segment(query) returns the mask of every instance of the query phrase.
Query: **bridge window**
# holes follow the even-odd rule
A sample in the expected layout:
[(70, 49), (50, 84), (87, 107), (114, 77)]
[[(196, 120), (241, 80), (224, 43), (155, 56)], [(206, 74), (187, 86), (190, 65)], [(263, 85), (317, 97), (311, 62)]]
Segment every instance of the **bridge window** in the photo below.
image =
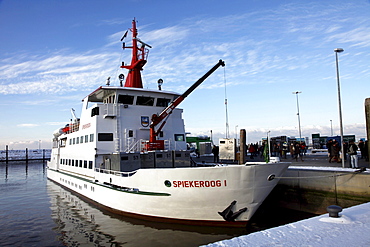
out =
[(156, 106), (159, 107), (167, 107), (169, 104), (171, 100), (170, 99), (162, 98), (158, 98), (157, 101)]
[(130, 95), (119, 95), (118, 98), (118, 103), (127, 104), (132, 105), (134, 101), (134, 96)]
[(154, 102), (154, 98), (153, 97), (139, 96), (138, 95), (136, 104), (139, 105), (149, 106), (153, 106)]
[(91, 117), (96, 116), (94, 115), (99, 115), (99, 107), (96, 107), (92, 109), (91, 112)]

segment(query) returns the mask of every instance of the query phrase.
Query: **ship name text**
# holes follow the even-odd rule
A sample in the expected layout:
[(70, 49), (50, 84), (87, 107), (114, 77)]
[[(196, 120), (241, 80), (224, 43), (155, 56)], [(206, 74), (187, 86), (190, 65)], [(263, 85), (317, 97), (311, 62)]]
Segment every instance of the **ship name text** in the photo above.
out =
[(187, 188), (206, 187), (220, 187), (225, 186), (225, 188), (227, 184), (225, 179), (223, 182), (223, 184), (221, 180), (214, 180), (196, 181), (189, 181), (183, 180), (185, 181), (173, 181), (173, 187), (183, 187)]
[(91, 123), (86, 123), (88, 124), (84, 124), (82, 127), (82, 129), (86, 129), (90, 127), (91, 127)]

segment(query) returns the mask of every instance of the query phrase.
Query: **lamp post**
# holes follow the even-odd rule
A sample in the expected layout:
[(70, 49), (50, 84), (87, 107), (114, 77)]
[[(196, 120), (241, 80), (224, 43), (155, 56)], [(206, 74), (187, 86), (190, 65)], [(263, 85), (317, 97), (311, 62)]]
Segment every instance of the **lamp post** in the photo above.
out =
[(301, 142), (301, 131), (300, 120), (299, 107), (298, 94), (303, 92), (297, 91), (295, 92), (291, 92), (294, 94), (296, 94), (297, 104), (297, 112), (298, 120), (299, 134), (299, 138), (300, 138), (299, 142)]
[(344, 162), (344, 147), (343, 130), (342, 115), (341, 102), (340, 85), (339, 74), (338, 57), (338, 53), (340, 53), (344, 51), (344, 49), (340, 48), (335, 48), (334, 50), (336, 57), (336, 71), (337, 77), (338, 95), (339, 114), (340, 129), (341, 143), (342, 161), (342, 165), (343, 169), (345, 167)]

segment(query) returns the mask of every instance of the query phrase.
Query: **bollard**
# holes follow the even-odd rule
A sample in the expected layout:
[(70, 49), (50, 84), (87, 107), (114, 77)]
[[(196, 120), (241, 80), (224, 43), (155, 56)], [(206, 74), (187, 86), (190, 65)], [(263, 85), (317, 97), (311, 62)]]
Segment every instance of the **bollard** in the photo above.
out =
[(339, 212), (343, 211), (341, 210), (343, 209), (339, 206), (335, 205), (331, 205), (327, 207), (327, 210), (329, 214), (329, 217), (339, 218), (340, 216), (339, 217)]

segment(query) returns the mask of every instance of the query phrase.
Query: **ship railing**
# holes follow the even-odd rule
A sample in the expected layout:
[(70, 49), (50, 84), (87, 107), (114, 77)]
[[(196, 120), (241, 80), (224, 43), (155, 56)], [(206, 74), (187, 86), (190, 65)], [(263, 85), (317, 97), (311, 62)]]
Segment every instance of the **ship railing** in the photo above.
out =
[[(140, 142), (140, 152), (144, 153), (148, 152), (148, 146), (149, 140), (145, 140), (141, 139)], [(171, 144), (170, 140), (164, 140), (164, 150), (171, 150), (170, 147)]]
[(137, 152), (141, 150), (140, 148), (141, 144), (141, 141), (143, 140), (139, 140), (135, 142), (130, 145), (128, 145), (124, 152), (129, 153), (133, 152)]
[(135, 174), (136, 172), (137, 171), (129, 172), (123, 172), (106, 169), (100, 168), (95, 168), (95, 171), (99, 173), (107, 174), (123, 177), (129, 177)]

